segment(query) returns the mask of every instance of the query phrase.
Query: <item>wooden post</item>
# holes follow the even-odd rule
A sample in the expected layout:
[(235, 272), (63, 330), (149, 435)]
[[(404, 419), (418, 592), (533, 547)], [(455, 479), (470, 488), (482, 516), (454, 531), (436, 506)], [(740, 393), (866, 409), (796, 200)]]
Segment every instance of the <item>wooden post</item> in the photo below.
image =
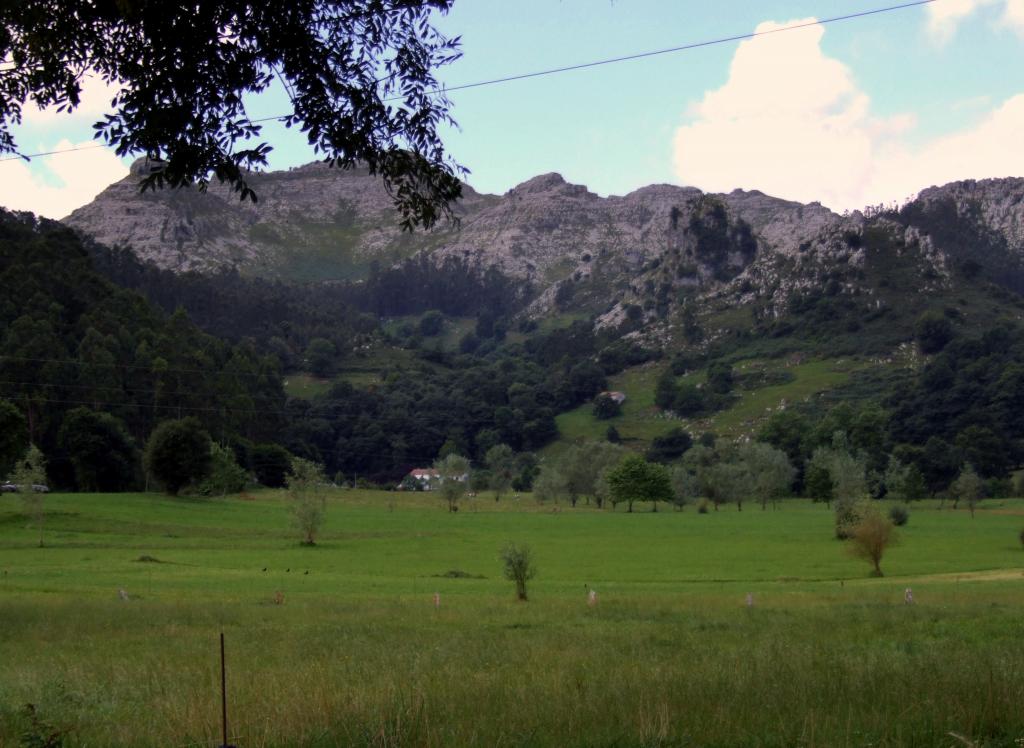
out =
[(221, 672), (222, 708), (222, 743), (220, 748), (235, 748), (228, 743), (227, 703), (226, 686), (225, 647), (223, 631), (220, 634), (220, 656)]

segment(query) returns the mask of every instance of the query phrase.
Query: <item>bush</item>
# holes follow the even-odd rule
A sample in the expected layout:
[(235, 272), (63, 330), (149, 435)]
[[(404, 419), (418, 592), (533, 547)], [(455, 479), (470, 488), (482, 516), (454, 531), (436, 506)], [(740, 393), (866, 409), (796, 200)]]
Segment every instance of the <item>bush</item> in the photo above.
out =
[(516, 587), (517, 599), (523, 601), (527, 600), (526, 582), (536, 576), (536, 569), (532, 561), (532, 555), (528, 546), (518, 546), (510, 543), (500, 552), (504, 567), (504, 574), (507, 579), (514, 582)]
[(1023, 546), (1024, 544), (1024, 529), (1022, 529), (1019, 536), (1020, 541)]
[(324, 521), (326, 512), (326, 488), (327, 482), (320, 464), (298, 458), (293, 458), (290, 474), (286, 477), (288, 490), (289, 506), (295, 525), (302, 537), (301, 545), (314, 547), (316, 536)]
[(621, 407), (618, 401), (617, 401), (610, 396), (605, 394), (601, 394), (594, 400), (593, 413), (594, 417), (600, 420), (606, 420), (621, 415)]
[(886, 549), (897, 542), (896, 531), (891, 522), (876, 511), (870, 509), (865, 511), (859, 522), (850, 529), (850, 536), (851, 542), (849, 548), (850, 554), (868, 561), (872, 566), (871, 576), (882, 577), (883, 573), (880, 567), (880, 563)]
[(889, 512), (889, 517), (893, 524), (900, 527), (905, 526), (909, 518), (909, 513), (906, 507), (899, 505), (893, 505)]
[(238, 493), (244, 490), (248, 482), (249, 477), (245, 470), (237, 464), (233, 452), (230, 448), (221, 446), (216, 443), (211, 443), (211, 459), (209, 475), (196, 487), (197, 493), (204, 496), (220, 496)]
[(154, 430), (147, 443), (144, 459), (146, 470), (161, 483), (169, 494), (176, 495), (184, 485), (202, 480), (209, 474), (211, 463), (211, 441), (209, 435), (195, 416), (182, 419), (161, 422)]

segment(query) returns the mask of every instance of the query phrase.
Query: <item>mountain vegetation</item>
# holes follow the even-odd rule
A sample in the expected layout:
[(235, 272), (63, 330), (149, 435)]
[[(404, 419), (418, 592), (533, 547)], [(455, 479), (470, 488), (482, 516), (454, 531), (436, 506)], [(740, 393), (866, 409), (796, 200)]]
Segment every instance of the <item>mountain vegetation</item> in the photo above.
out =
[[(573, 444), (615, 442), (653, 465), (666, 464), (681, 490), (658, 499), (682, 506), (699, 494), (719, 504), (747, 486), (756, 451), (737, 449), (751, 437), (773, 447), (762, 459), (789, 487), (773, 485), (762, 501), (793, 491), (844, 505), (864, 493), (912, 498), (944, 492), (969, 464), (988, 493), (1006, 491), (1009, 474), (1024, 460), (1024, 432), (1014, 416), (1024, 401), (1024, 300), (1017, 293), (1024, 180), (994, 180), (933, 188), (905, 207), (886, 206), (845, 217), (749, 192), (709, 196), (686, 188), (651, 187), (622, 198), (601, 199), (553, 174), (528, 181), (501, 198), (471, 194), (459, 208), (468, 220), (461, 234), (432, 233), (406, 240), (401, 253), (365, 241), (358, 251), (367, 269), (362, 278), (298, 283), (248, 265), (223, 263), (204, 272), (142, 259), (128, 246), (110, 247), (54, 223), (6, 213), (2, 219), (4, 299), (1, 416), (19, 431), (0, 456), (9, 464), (32, 442), (50, 457), (50, 479), (60, 486), (119, 488), (138, 486), (152, 476), (140, 459), (159, 423), (189, 416), (265, 485), (284, 485), (293, 457), (316, 462), (336, 481), (397, 484), (408, 471), (454, 453), (468, 457), (482, 487), (497, 479), (515, 491), (529, 487), (540, 471), (542, 492), (570, 491)], [(332, 178), (308, 168), (260, 178), (292, 187), (267, 214), (279, 215), (314, 183), (347, 194), (358, 187), (363, 202), (344, 219), (353, 227), (375, 219), (381, 198), (366, 174)], [(125, 192), (119, 184), (71, 219), (72, 226), (103, 226)], [(150, 212), (187, 201), (230, 218), (216, 196), (183, 193), (150, 198)], [(599, 482), (573, 494), (601, 501), (610, 494)], [(513, 456), (491, 465), (499, 445)]]

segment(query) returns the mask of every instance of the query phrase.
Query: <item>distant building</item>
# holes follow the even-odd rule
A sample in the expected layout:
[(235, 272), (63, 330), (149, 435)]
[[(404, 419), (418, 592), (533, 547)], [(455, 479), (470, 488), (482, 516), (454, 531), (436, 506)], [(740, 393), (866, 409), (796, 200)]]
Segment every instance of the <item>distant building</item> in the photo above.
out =
[(606, 396), (611, 399), (618, 404), (622, 404), (626, 399), (625, 393), (618, 391), (604, 391), (600, 393), (598, 397)]
[[(419, 485), (420, 490), (427, 491), (433, 490), (440, 485), (443, 480), (440, 474), (436, 469), (430, 468), (413, 468), (406, 476), (398, 487), (400, 490), (408, 488), (410, 483), (415, 483)], [(468, 480), (468, 474), (464, 474), (454, 479), (461, 482)]]
[(408, 487), (410, 483), (418, 484), (420, 490), (429, 491), (434, 489), (440, 482), (440, 475), (437, 470), (430, 468), (413, 468), (403, 480), (399, 488), (404, 488)]

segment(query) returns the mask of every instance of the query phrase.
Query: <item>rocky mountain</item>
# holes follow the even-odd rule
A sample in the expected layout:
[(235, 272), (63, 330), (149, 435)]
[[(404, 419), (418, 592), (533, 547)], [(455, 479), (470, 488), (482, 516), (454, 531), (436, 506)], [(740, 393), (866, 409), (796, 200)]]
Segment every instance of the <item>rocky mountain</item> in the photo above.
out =
[(247, 275), (302, 281), (356, 279), (420, 253), (439, 265), (453, 257), (479, 270), (495, 269), (533, 289), (529, 316), (568, 312), (593, 317), (597, 326), (664, 342), (687, 339), (712, 340), (738, 327), (783, 335), (794, 310), (815, 311), (825, 329), (839, 317), (847, 327), (913, 307), (905, 299), (954, 292), (958, 278), (1024, 291), (1024, 178), (965, 181), (928, 189), (906, 206), (839, 215), (817, 203), (806, 205), (750, 191), (708, 195), (694, 188), (654, 184), (623, 196), (601, 197), (552, 173), (532, 178), (500, 196), (479, 194), (467, 185), (456, 211), (460, 224), (412, 234), (402, 232), (382, 184), (364, 171), (337, 171), (320, 164), (253, 176), (259, 204), (242, 203), (224, 188), (140, 193), (136, 184), (146, 164), (139, 161), (128, 175), (64, 221), (107, 245), (131, 247), (140, 257), (166, 269), (210, 271), (229, 266)]
[[(359, 277), (373, 261), (388, 264), (419, 251), (466, 257), (479, 266), (493, 266), (514, 277), (551, 282), (570, 276), (577, 269), (585, 273), (590, 259), (612, 255), (636, 268), (671, 244), (689, 206), (703, 195), (698, 189), (663, 185), (647, 187), (621, 197), (602, 198), (554, 173), (536, 177), (499, 196), (477, 194), (468, 184), (456, 210), (461, 225), (410, 235), (400, 231), (389, 198), (379, 181), (360, 170), (341, 172), (317, 163), (286, 171), (254, 175), (251, 182), (259, 197), (259, 204), (242, 203), (228, 190), (213, 184), (205, 194), (192, 189), (140, 193), (137, 184), (147, 165), (139, 160), (128, 177), (104, 190), (92, 203), (73, 212), (65, 221), (106, 245), (131, 247), (140, 257), (167, 269), (208, 271), (230, 266), (246, 273), (301, 280)], [(787, 252), (839, 217), (817, 204), (806, 206), (751, 192), (737, 191), (721, 198), (734, 213), (748, 223), (766, 247)]]

